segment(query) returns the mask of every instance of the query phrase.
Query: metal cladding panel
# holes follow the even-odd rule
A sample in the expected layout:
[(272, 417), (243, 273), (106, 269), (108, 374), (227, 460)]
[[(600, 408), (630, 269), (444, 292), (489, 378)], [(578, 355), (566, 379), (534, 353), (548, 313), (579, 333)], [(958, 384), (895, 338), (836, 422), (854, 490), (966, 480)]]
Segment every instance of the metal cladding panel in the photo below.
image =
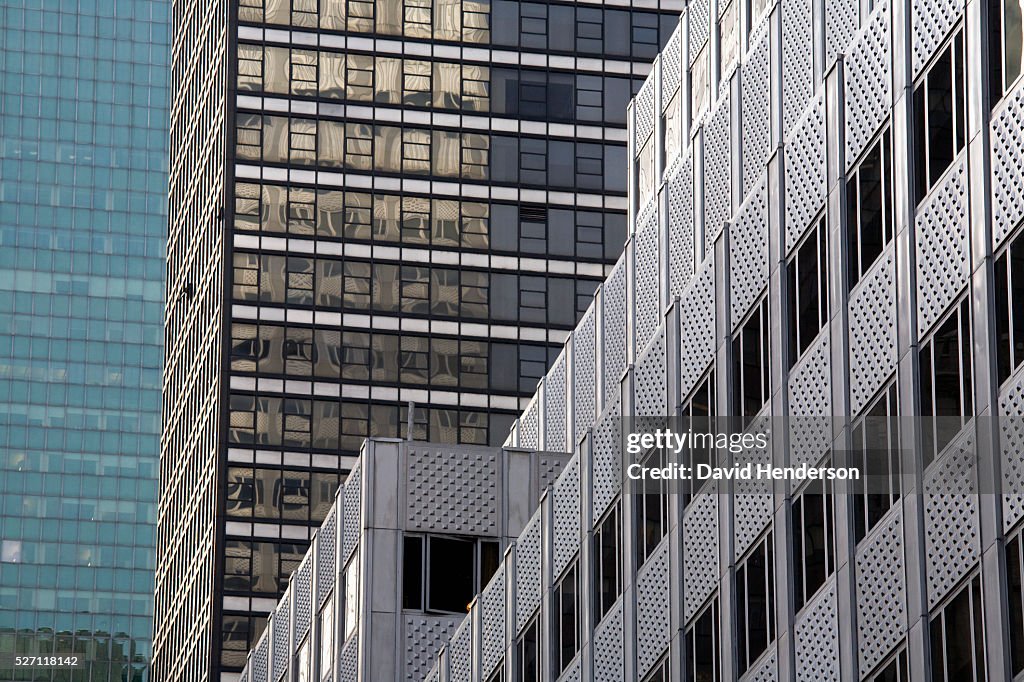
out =
[(250, 682), (267, 682), (268, 676), (269, 633), (265, 630), (254, 650), (252, 658), (252, 674)]
[(689, 621), (718, 586), (719, 570), (718, 493), (713, 489), (709, 492), (696, 496), (688, 508), (683, 522), (684, 570), (684, 620)]
[(295, 645), (298, 646), (302, 639), (309, 630), (312, 616), (313, 584), (312, 585), (313, 562), (314, 558), (312, 553), (307, 552), (297, 571), (293, 574), (292, 587), (295, 598)]
[(743, 192), (745, 196), (754, 189), (759, 178), (766, 172), (771, 142), (770, 122), (771, 100), (771, 82), (770, 31), (762, 31), (761, 40), (747, 52), (746, 61), (742, 68), (741, 126), (743, 174)]
[(812, 96), (814, 91), (813, 76), (813, 49), (809, 49), (814, 40), (814, 28), (812, 0), (779, 0), (782, 14), (783, 118), (784, 137), (788, 137), (790, 131), (800, 118)]
[(939, 47), (944, 42), (953, 26), (962, 18), (965, 5), (964, 0), (930, 0), (926, 2), (911, 2), (912, 24), (913, 77), (917, 78)]
[(360, 677), (358, 673), (358, 634), (353, 634), (344, 644), (341, 651), (338, 678), (338, 682), (360, 682)]
[(866, 25), (850, 48), (846, 63), (846, 167), (850, 168), (889, 117), (892, 106), (892, 92), (890, 66), (890, 22), (887, 2), (883, 2), (875, 9)]
[(967, 155), (964, 151), (958, 160), (948, 172), (942, 182), (919, 207), (916, 220), (917, 305), (919, 330), (922, 334), (932, 326), (967, 286), (970, 266), (969, 235)]
[(338, 506), (336, 503), (331, 509), (317, 535), (317, 601), (318, 607), (322, 607), (326, 600), (333, 590), (335, 577), (336, 551), (336, 537), (338, 514)]
[(897, 363), (896, 332), (896, 284), (894, 248), (891, 243), (869, 272), (865, 274), (851, 294), (848, 305), (849, 321), (851, 414), (856, 415), (895, 371)]
[(529, 449), (535, 449), (539, 448), (539, 436), (540, 426), (539, 409), (540, 401), (537, 393), (519, 419), (518, 430), (518, 438), (517, 447)]
[(343, 521), (343, 534), (342, 563), (345, 564), (357, 546), (360, 532), (361, 506), (361, 463), (357, 462), (346, 480), (343, 493), (344, 513), (342, 517)]
[(763, 654), (759, 660), (755, 662), (750, 671), (744, 674), (741, 678), (742, 682), (775, 682), (778, 678), (778, 673), (777, 652), (774, 644), (770, 646), (767, 653)]
[(581, 658), (578, 655), (568, 666), (564, 672), (557, 678), (558, 682), (582, 682)]
[[(1024, 490), (1024, 372), (1018, 372), (1004, 387), (999, 396), (999, 417), (1000, 429), (1000, 447), (1003, 479), (1008, 490)], [(1004, 529), (1008, 530), (1014, 527), (1018, 521), (1024, 517), (1024, 494), (1005, 494), (1003, 500)]]
[(467, 617), (452, 636), (449, 645), (449, 682), (472, 682), (472, 635), (471, 620)]
[(638, 571), (636, 579), (636, 603), (637, 623), (636, 627), (637, 649), (637, 673), (641, 676), (645, 675), (658, 661), (668, 646), (670, 637), (669, 605), (671, 601), (669, 593), (669, 571), (668, 542), (664, 540)]
[(573, 414), (574, 425), (573, 446), (593, 424), (596, 418), (597, 387), (596, 380), (596, 310), (592, 305), (584, 315), (573, 334), (573, 377), (572, 396), (574, 405)]
[(621, 598), (605, 615), (603, 619), (595, 628), (593, 636), (593, 662), (594, 682), (623, 682), (624, 678), (623, 616), (623, 604)]
[(847, 52), (847, 47), (857, 31), (860, 9), (858, 0), (824, 0), (825, 18), (825, 63), (822, 71), (826, 72), (830, 69), (838, 54)]
[[(738, 480), (734, 482), (734, 555), (737, 559), (744, 554), (771, 524), (773, 513), (773, 493), (764, 491), (771, 489), (762, 480)], [(748, 448), (745, 458), (755, 466), (772, 464), (771, 448)], [(753, 420), (746, 432), (751, 434), (766, 433), (770, 442), (771, 419), (765, 415)]]
[(768, 283), (768, 200), (766, 177), (762, 176), (759, 182), (740, 209), (736, 219), (730, 228), (730, 297), (732, 329), (736, 328), (765, 289)]
[(677, 89), (679, 88), (682, 81), (681, 77), (682, 59), (681, 55), (682, 33), (682, 22), (676, 28), (663, 50), (661, 59), (662, 73), (662, 100), (660, 108), (663, 112)]
[(635, 126), (636, 138), (636, 148), (638, 153), (649, 137), (653, 134), (655, 128), (656, 110), (656, 84), (654, 78), (648, 78), (634, 99)]
[(463, 621), (465, 617), (446, 617), (406, 614), (403, 621), (404, 637), (404, 647), (405, 681), (410, 682), (419, 682), (425, 678), (435, 663), (437, 654), (441, 647), (446, 644), (457, 626)]
[(548, 373), (544, 382), (544, 414), (543, 429), (544, 433), (543, 446), (545, 450), (563, 452), (568, 451), (566, 428), (567, 413), (566, 406), (567, 387), (566, 378), (567, 373), (565, 352), (563, 351), (552, 366)]
[(540, 604), (542, 591), (541, 570), (542, 531), (541, 516), (538, 511), (533, 517), (520, 536), (516, 546), (516, 630), (517, 634), (521, 631), (533, 616)]
[(678, 156), (667, 174), (665, 193), (667, 195), (668, 245), (670, 296), (682, 295), (693, 275), (695, 258), (694, 253), (693, 194), (692, 157), (689, 153)]
[(504, 654), (505, 644), (506, 601), (505, 578), (504, 566), (496, 573), (482, 592), (479, 601), (481, 612), (481, 630), (480, 634), (481, 642), (481, 669), (485, 679), (495, 667)]
[(709, 0), (694, 0), (688, 3), (689, 37), (689, 64), (692, 65), (701, 50), (707, 42), (710, 36), (709, 15)]
[(818, 462), (831, 445), (832, 433), (832, 378), (830, 333), (827, 326), (790, 372), (788, 382), (789, 406), (790, 464), (806, 463)]
[(537, 468), (538, 489), (542, 491), (546, 489), (549, 485), (553, 485), (570, 458), (568, 454), (562, 453), (547, 452), (545, 453), (538, 453), (536, 458)]
[(634, 289), (636, 330), (635, 335), (636, 349), (642, 349), (646, 347), (659, 324), (662, 312), (660, 297), (661, 288), (659, 254), (659, 232), (657, 202), (649, 205), (647, 212), (638, 219), (637, 231), (633, 241), (634, 252)]
[(602, 289), (603, 316), (602, 329), (603, 348), (602, 357), (602, 374), (604, 386), (604, 403), (608, 403), (619, 393), (621, 380), (626, 368), (627, 354), (627, 295), (625, 258), (621, 257)]
[(998, 249), (1024, 216), (1024, 184), (1020, 180), (1024, 172), (1024, 89), (1024, 80), (1019, 80), (1013, 90), (1004, 99), (992, 117), (990, 138), (992, 171), (992, 219), (993, 249)]
[(837, 614), (835, 575), (833, 575), (797, 616), (794, 626), (794, 635), (797, 682), (840, 682), (839, 642), (839, 633)]
[(635, 399), (633, 409), (634, 415), (640, 417), (660, 417), (668, 414), (667, 397), (667, 361), (665, 331), (665, 326), (661, 325), (643, 356), (636, 363), (634, 374)]
[(898, 506), (887, 515), (861, 543), (856, 554), (858, 649), (861, 670), (870, 670), (890, 654), (903, 639), (907, 626), (906, 583), (904, 564), (902, 509)]
[(705, 127), (704, 164), (704, 186), (706, 243), (710, 244), (717, 239), (732, 212), (731, 139), (731, 111), (730, 96), (727, 92), (720, 98), (717, 107), (708, 119)]
[(271, 628), (273, 639), (272, 675), (271, 682), (275, 682), (281, 678), (288, 668), (288, 663), (292, 657), (289, 648), (289, 630), (290, 626), (289, 611), (289, 597), (287, 591), (279, 603), (274, 613)]
[(622, 463), (621, 454), (622, 433), (621, 400), (617, 395), (595, 429), (593, 443), (593, 469), (592, 474), (593, 488), (591, 496), (592, 506), (592, 517), (595, 521), (601, 517), (621, 488)]
[(407, 524), (409, 530), (488, 536), (499, 535), (497, 482), (500, 475), (500, 463), (496, 451), (455, 446), (434, 446), (423, 444), (408, 444), (406, 448)]
[(793, 130), (785, 147), (784, 179), (785, 185), (785, 236), (787, 254), (793, 249), (818, 215), (823, 211), (826, 201), (827, 170), (826, 165), (826, 131), (824, 93), (817, 97)]
[(580, 467), (579, 456), (571, 459), (554, 485), (553, 494), (553, 575), (560, 575), (580, 550), (580, 521), (581, 513), (580, 490)]
[(981, 553), (977, 482), (976, 441), (973, 424), (969, 424), (939, 458), (924, 473), (927, 586), (929, 609), (943, 600), (978, 563)]
[(714, 273), (714, 258), (707, 257), (689, 286), (680, 299), (680, 337), (682, 341), (680, 371), (680, 390), (683, 395), (689, 394), (714, 360), (716, 345), (716, 315)]

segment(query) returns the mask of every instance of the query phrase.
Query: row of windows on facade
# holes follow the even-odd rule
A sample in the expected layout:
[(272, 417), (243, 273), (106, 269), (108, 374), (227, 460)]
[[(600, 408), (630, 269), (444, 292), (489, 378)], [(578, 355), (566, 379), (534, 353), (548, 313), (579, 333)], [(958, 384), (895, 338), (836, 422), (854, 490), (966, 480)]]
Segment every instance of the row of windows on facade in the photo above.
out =
[(239, 21), (334, 31), (395, 36), (417, 40), (460, 42), (504, 48), (520, 48), (533, 51), (588, 55), (599, 58), (652, 60), (671, 35), (679, 19), (678, 9), (672, 13), (554, 4), (506, 0), (338, 0), (239, 0)]
[(512, 255), (529, 255), (611, 261), (619, 257), (625, 241), (626, 217), (625, 213), (546, 206), (464, 200), (281, 185), (267, 183), (237, 182), (234, 190), (235, 203), (234, 226), (236, 230), (315, 237), (324, 239), (487, 251)]
[(557, 346), (376, 331), (329, 329), (278, 324), (233, 322), (231, 328), (231, 369), (233, 373), (256, 373), (284, 378), (310, 378), (378, 385), (413, 385), (496, 393), (531, 394), (560, 350)]
[(230, 466), (227, 473), (226, 514), (232, 519), (243, 519), (282, 520), (292, 523), (307, 523), (318, 525), (324, 521), (334, 501), (339, 484), (338, 472), (316, 471), (303, 471), (265, 467)]
[(233, 296), (236, 301), (316, 307), (321, 310), (344, 310), (478, 320), (571, 328), (590, 304), (598, 284), (596, 280), (457, 269), (431, 266), (400, 265), (374, 262), (235, 252), (233, 272)]
[(565, 72), (418, 59), (244, 43), (238, 46), (238, 92), (258, 93), (427, 108), (442, 110), (488, 113), (515, 118), (565, 123), (625, 125), (626, 105), (644, 80), (620, 76)]
[(235, 445), (306, 450), (311, 448), (333, 452), (357, 453), (367, 437), (401, 438), (422, 441), (484, 445), (500, 444), (504, 440), (515, 417), (515, 413), (490, 412), (461, 408), (414, 406), (411, 420), (412, 432), (409, 436), (409, 406), (379, 402), (292, 398), (288, 397), (231, 393), (229, 399), (228, 443)]
[(553, 188), (591, 192), (626, 193), (626, 148), (622, 145), (426, 129), (334, 120), (274, 116), (240, 112), (237, 117), (236, 159), (241, 162), (274, 163), (369, 172), (453, 178), (546, 189)]

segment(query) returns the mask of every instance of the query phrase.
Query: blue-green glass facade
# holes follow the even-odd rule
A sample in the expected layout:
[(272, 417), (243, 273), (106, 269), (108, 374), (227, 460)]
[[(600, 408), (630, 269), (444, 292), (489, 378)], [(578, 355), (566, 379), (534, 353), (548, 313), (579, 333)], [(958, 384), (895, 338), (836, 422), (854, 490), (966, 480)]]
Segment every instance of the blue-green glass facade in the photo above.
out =
[[(5, 0), (0, 6), (0, 652), (75, 651), (85, 663), (70, 679), (146, 679), (151, 648), (154, 557), (161, 397), (163, 255), (166, 224), (170, 3), (160, 0)], [(0, 679), (69, 679), (68, 673), (16, 671), (7, 664)]]

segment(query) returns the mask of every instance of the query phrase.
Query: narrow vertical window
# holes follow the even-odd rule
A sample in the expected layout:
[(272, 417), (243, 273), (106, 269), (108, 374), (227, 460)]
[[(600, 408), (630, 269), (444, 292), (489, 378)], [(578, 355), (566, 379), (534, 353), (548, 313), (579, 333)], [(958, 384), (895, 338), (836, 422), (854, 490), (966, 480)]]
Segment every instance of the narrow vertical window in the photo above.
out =
[(813, 481), (792, 502), (793, 543), (793, 580), (795, 609), (799, 611), (835, 570), (835, 548), (832, 485), (826, 481)]
[(788, 283), (787, 302), (789, 325), (789, 367), (793, 366), (828, 322), (828, 272), (827, 231), (825, 218), (821, 217), (787, 265), (787, 279)]
[(915, 87), (913, 94), (916, 202), (920, 202), (940, 178), (966, 144), (966, 109), (964, 42), (964, 33), (962, 27), (955, 32), (949, 43), (944, 47)]
[(735, 575), (736, 585), (737, 650), (738, 670), (742, 675), (753, 664), (775, 638), (775, 588), (774, 579), (773, 536), (769, 532), (762, 541), (757, 544), (744, 561), (737, 567)]
[(525, 629), (517, 644), (516, 651), (518, 662), (518, 682), (540, 682), (540, 666), (538, 642), (539, 637), (538, 628), (538, 621), (536, 617)]
[(732, 344), (733, 368), (733, 402), (734, 416), (743, 417), (745, 423), (759, 412), (769, 397), (770, 374), (768, 301), (765, 297), (755, 308), (748, 319), (734, 336)]
[(891, 131), (887, 127), (871, 146), (855, 169), (850, 173), (847, 184), (848, 285), (851, 290), (873, 264), (893, 237), (893, 217), (894, 213), (892, 167)]
[(579, 581), (578, 565), (575, 561), (566, 571), (554, 589), (554, 626), (553, 651), (556, 674), (563, 672), (575, 656), (579, 648), (580, 638)]
[(1024, 45), (1022, 45), (1022, 10), (1019, 0), (990, 0), (988, 14), (990, 37), (988, 48), (990, 52), (990, 99), (993, 106), (1000, 101), (1016, 82), (1021, 73), (1024, 60)]
[(853, 426), (852, 439), (851, 466), (859, 467), (863, 477), (858, 481), (851, 481), (855, 492), (854, 505), (855, 541), (859, 542), (897, 502), (901, 495), (901, 461), (898, 414), (897, 388), (894, 380), (875, 400)]
[(933, 614), (930, 623), (932, 682), (985, 682), (984, 643), (982, 628), (981, 579), (976, 576), (963, 586), (959, 592)]
[(1019, 531), (1008, 543), (1006, 549), (1006, 566), (1008, 590), (1010, 637), (1010, 650), (1011, 672), (1015, 677), (1024, 670), (1024, 587), (1022, 587), (1022, 575), (1024, 575), (1024, 542), (1022, 542), (1022, 535)]
[(956, 436), (973, 413), (973, 390), (971, 358), (971, 319), (968, 299), (964, 298), (944, 320), (921, 342), (919, 352), (920, 396), (922, 423), (922, 448), (924, 467), (928, 466)]
[(595, 559), (593, 566), (595, 591), (595, 623), (599, 622), (616, 601), (621, 590), (621, 526), (618, 503), (616, 503), (595, 530), (593, 537)]
[(1019, 232), (1009, 243), (995, 261), (994, 271), (995, 277), (995, 295), (996, 315), (998, 380), (1001, 385), (1024, 363), (1024, 239)]
[[(657, 546), (667, 531), (669, 490), (668, 480), (643, 478), (635, 482), (636, 487), (633, 497), (635, 506), (636, 542), (636, 566), (641, 566)], [(667, 465), (665, 450), (657, 449), (647, 455), (642, 463), (644, 467), (661, 468)]]
[(694, 620), (685, 633), (686, 658), (683, 682), (721, 682), (720, 654), (721, 646), (719, 634), (719, 606), (717, 596)]

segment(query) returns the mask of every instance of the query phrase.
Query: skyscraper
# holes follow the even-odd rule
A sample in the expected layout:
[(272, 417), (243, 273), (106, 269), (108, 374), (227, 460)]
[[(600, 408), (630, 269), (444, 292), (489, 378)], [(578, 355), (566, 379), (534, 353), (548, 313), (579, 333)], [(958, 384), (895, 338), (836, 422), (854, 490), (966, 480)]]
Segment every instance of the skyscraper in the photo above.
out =
[(175, 25), (165, 401), (155, 670), (159, 679), (202, 678), (240, 670), (246, 652), (325, 513), (363, 438), (372, 434), (468, 444), (500, 444), (621, 249), (626, 234), (626, 104), (677, 21), (681, 2), (611, 4), (453, 1), (245, 1), (180, 8)]
[[(158, 1), (76, 2), (5, 2), (0, 9), (0, 571), (0, 650), (6, 654), (75, 653), (81, 660), (71, 679), (146, 680), (150, 658), (159, 441), (167, 142), (169, 5)], [(5, 657), (0, 679), (48, 678), (49, 672), (14, 670)]]

